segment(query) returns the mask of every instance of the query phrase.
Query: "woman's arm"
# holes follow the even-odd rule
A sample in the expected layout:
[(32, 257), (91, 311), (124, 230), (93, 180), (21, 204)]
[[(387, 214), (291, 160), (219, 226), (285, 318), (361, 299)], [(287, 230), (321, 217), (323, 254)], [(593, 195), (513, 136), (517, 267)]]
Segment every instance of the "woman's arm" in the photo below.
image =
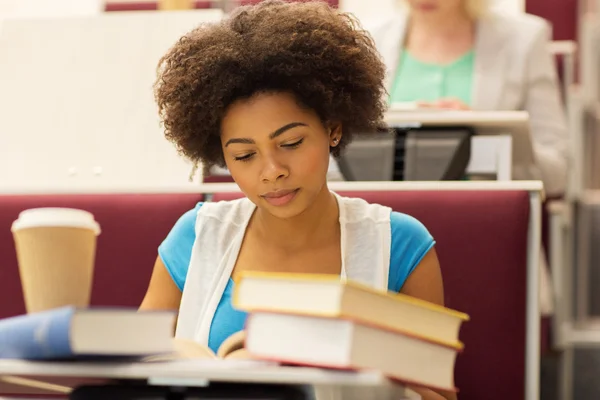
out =
[(562, 103), (559, 84), (557, 77), (555, 61), (549, 50), (551, 31), (548, 23), (542, 23), (533, 36), (528, 49), (526, 69), (525, 109), (529, 114), (531, 131), (536, 159), (546, 191), (550, 195), (559, 195), (564, 192), (566, 185), (570, 143), (566, 121), (566, 113)]
[[(434, 247), (424, 257), (407, 279), (402, 288), (401, 293), (418, 298), (440, 305), (444, 305), (444, 294), (442, 276), (438, 258)], [(423, 400), (457, 400), (456, 393), (452, 392), (438, 391), (434, 391), (422, 388), (411, 387), (411, 389), (421, 395)]]
[(193, 246), (195, 239), (195, 224), (198, 211), (203, 203), (199, 203), (193, 208), (180, 217), (168, 235), (158, 248), (159, 255), (157, 256), (148, 288), (140, 308), (144, 310), (153, 309), (162, 309), (179, 310), (185, 280), (189, 266)]
[(171, 277), (160, 257), (157, 257), (147, 291), (139, 309), (142, 310), (178, 310), (181, 300), (182, 293), (181, 292)]

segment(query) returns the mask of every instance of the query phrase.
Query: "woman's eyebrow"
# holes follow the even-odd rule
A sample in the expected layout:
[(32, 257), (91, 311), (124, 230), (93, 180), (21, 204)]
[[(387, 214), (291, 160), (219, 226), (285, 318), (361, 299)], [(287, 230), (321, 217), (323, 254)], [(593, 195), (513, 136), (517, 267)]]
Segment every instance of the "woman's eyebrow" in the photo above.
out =
[[(289, 130), (299, 126), (308, 126), (307, 124), (300, 122), (292, 122), (281, 127), (276, 130), (269, 135), (269, 139), (274, 139)], [(255, 140), (248, 138), (232, 138), (226, 142), (225, 147), (226, 147), (230, 144), (236, 143), (247, 144), (255, 144)]]

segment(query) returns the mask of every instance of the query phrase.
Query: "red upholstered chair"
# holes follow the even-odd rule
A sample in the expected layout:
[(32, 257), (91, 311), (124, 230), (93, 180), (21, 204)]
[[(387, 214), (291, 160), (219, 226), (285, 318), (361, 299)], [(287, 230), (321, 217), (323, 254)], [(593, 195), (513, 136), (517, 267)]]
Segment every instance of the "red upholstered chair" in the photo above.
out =
[(539, 16), (546, 19), (552, 24), (553, 30), (553, 40), (577, 40), (577, 18), (578, 0), (527, 0), (525, 3), (526, 12)]
[[(158, 10), (158, 3), (156, 0), (142, 1), (112, 0), (106, 2), (105, 11), (131, 11), (154, 10)], [(194, 3), (194, 8), (199, 9), (211, 8), (213, 3), (209, 0), (196, 0)], [(241, 0), (240, 4), (254, 4), (263, 0)], [(337, 6), (339, 2), (338, 0), (328, 0), (328, 3), (333, 6)]]
[[(105, 2), (105, 11), (147, 11), (158, 10), (158, 1), (154, 0), (144, 1), (110, 0)], [(211, 8), (211, 1), (209, 0), (194, 1), (194, 8), (200, 9)]]
[[(465, 350), (458, 358), (456, 368), (456, 383), (460, 390), (460, 400), (492, 400), (523, 399), (525, 382), (526, 270), (527, 237), (530, 202), (528, 193), (524, 191), (403, 191), (393, 192), (374, 191), (342, 194), (389, 206), (393, 209), (414, 216), (426, 225), (436, 240), (436, 246), (443, 272), (446, 306), (469, 313), (471, 320), (462, 327), (460, 338), (465, 344)], [(212, 201), (224, 200), (239, 197), (239, 193), (216, 193)]]
[(202, 194), (104, 194), (102, 195), (46, 195), (24, 196), (0, 196), (0, 252), (2, 265), (0, 267), (0, 318), (21, 314), (25, 312), (13, 239), (10, 229), (12, 223), (24, 209), (39, 207), (67, 207), (83, 209), (93, 213), (101, 226), (102, 232), (98, 239), (96, 263), (92, 297), (92, 304), (96, 305), (137, 307), (143, 298), (157, 254), (157, 248), (180, 216), (202, 200)]

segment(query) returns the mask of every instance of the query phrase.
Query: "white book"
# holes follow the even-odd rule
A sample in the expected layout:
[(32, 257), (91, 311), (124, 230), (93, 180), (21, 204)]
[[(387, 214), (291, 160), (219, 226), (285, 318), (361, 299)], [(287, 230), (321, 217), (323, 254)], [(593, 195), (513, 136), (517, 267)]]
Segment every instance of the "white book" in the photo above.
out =
[(68, 306), (45, 311), (13, 317), (0, 320), (0, 359), (11, 358), (36, 360), (53, 359), (65, 359), (96, 356), (105, 357), (134, 357), (173, 351), (172, 334), (176, 315), (171, 311), (141, 311), (125, 308), (78, 308)]
[(459, 345), (459, 331), (463, 322), (470, 318), (466, 314), (403, 294), (380, 291), (353, 281), (344, 281), (334, 275), (274, 273), (267, 273), (243, 271), (237, 279), (233, 299), (233, 303), (236, 308), (250, 312), (263, 311), (323, 316), (334, 318), (343, 317), (383, 326), (395, 330), (399, 330), (451, 345)]
[(340, 369), (359, 370), (376, 370), (393, 379), (405, 383), (454, 392), (454, 365), (460, 346), (443, 345), (413, 335), (347, 319), (263, 312), (254, 312), (247, 319), (245, 349), (253, 357), (285, 363)]

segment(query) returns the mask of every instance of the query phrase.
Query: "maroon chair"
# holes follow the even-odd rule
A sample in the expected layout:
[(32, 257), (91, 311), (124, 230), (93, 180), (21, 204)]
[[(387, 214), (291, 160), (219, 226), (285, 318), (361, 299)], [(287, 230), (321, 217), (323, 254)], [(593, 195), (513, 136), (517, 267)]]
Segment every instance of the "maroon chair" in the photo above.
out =
[(98, 238), (95, 273), (91, 301), (93, 305), (138, 307), (143, 298), (157, 254), (157, 248), (180, 216), (195, 206), (203, 197), (199, 194), (95, 194), (93, 195), (62, 195), (0, 196), (0, 252), (2, 264), (0, 268), (0, 318), (21, 314), (25, 312), (13, 239), (10, 229), (12, 223), (23, 209), (41, 207), (67, 207), (83, 209), (93, 213), (103, 230)]
[[(527, 237), (530, 200), (526, 191), (402, 191), (394, 192), (372, 191), (368, 192), (339, 193), (346, 196), (363, 198), (369, 202), (382, 204), (415, 217), (425, 224), (437, 241), (436, 247), (442, 268), (445, 290), (445, 302), (448, 307), (468, 313), (472, 319), (462, 327), (460, 336), (465, 345), (465, 350), (458, 358), (456, 366), (456, 384), (460, 390), (459, 396), (461, 400), (490, 400), (523, 399), (525, 382), (526, 276)], [(212, 201), (226, 200), (240, 197), (240, 193), (216, 193)]]
[[(107, 1), (105, 4), (105, 11), (109, 12), (118, 11), (151, 11), (158, 10), (158, 1), (151, 1), (153, 0), (145, 1), (130, 1), (124, 0), (122, 1)], [(211, 8), (211, 1), (201, 0), (194, 2), (194, 8), (201, 9)]]
[[(124, 0), (122, 1), (112, 1), (106, 2), (105, 11), (137, 11), (158, 10), (158, 3), (156, 0), (152, 1), (130, 1)], [(212, 2), (207, 0), (195, 0), (193, 7), (197, 9), (204, 9), (212, 7)], [(256, 4), (263, 0), (242, 0), (240, 3), (245, 5), (248, 4)], [(327, 0), (328, 3), (333, 6), (337, 6), (339, 2), (338, 0)], [(300, 2), (304, 0), (296, 0)]]
[(525, 2), (526, 12), (539, 16), (548, 20), (553, 25), (553, 40), (577, 40), (577, 18), (578, 0), (529, 0)]

